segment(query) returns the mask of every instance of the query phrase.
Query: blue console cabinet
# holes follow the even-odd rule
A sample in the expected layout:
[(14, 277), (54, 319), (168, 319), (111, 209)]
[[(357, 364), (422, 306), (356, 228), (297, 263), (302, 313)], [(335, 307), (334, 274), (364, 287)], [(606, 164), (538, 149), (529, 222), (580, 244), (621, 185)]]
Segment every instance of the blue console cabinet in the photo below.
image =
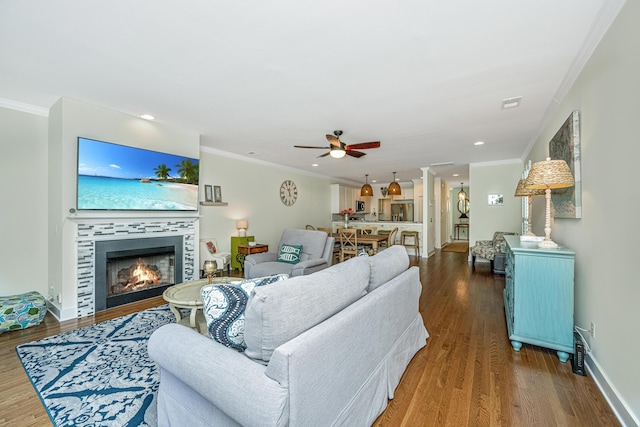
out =
[(514, 350), (519, 351), (523, 343), (539, 346), (556, 350), (561, 362), (567, 362), (570, 353), (574, 354), (573, 343), (574, 311), (574, 270), (575, 252), (561, 246), (557, 249), (539, 249), (535, 242), (521, 242), (518, 236), (505, 235), (507, 244), (506, 259), (506, 286), (504, 292), (504, 304), (509, 337)]

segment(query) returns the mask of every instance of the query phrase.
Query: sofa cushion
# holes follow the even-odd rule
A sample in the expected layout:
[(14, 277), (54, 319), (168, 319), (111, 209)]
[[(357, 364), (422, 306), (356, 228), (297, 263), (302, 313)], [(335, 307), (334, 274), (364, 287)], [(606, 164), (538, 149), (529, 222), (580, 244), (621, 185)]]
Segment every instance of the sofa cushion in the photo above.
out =
[(302, 251), (303, 245), (299, 245), (283, 244), (280, 248), (278, 257), (278, 261), (283, 262), (294, 264), (298, 263), (302, 259), (300, 259)]
[(407, 270), (409, 266), (409, 258), (405, 247), (401, 245), (394, 245), (384, 250), (379, 252), (374, 256), (368, 258), (371, 272), (369, 280), (368, 292), (370, 292), (389, 280)]
[(238, 351), (244, 351), (245, 347), (244, 334), (244, 322), (246, 305), (252, 290), (258, 286), (262, 286), (286, 279), (290, 276), (284, 274), (280, 274), (265, 277), (205, 286), (201, 290), (201, 296), (203, 303), (203, 311), (209, 333), (214, 340)]
[(306, 276), (299, 276), (265, 287), (256, 287), (247, 305), (245, 316), (245, 336), (246, 346), (245, 355), (262, 362), (269, 362), (274, 349), (330, 317), (366, 294), (366, 289), (369, 283), (369, 259), (362, 257), (355, 257), (345, 262)]

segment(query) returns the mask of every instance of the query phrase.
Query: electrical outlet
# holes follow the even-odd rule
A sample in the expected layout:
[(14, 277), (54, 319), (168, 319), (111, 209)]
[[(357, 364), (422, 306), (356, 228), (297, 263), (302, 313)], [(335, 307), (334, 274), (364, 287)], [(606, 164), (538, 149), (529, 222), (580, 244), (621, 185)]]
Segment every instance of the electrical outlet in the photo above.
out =
[(592, 321), (590, 325), (590, 329), (589, 331), (592, 337), (595, 338), (595, 323)]

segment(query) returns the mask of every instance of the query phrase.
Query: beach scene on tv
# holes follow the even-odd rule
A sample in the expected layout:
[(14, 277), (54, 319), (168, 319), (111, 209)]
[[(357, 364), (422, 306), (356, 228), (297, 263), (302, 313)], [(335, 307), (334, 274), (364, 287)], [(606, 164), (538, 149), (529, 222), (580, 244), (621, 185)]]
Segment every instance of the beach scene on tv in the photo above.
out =
[(196, 159), (84, 138), (78, 138), (77, 209), (82, 210), (135, 210), (174, 211), (196, 211), (198, 203), (199, 160)]

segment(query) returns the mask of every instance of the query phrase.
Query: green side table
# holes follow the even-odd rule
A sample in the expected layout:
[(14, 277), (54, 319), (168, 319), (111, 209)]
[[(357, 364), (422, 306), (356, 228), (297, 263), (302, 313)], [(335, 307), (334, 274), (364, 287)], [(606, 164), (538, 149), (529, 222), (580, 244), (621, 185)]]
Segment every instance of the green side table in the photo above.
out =
[(254, 241), (254, 236), (231, 236), (231, 267), (235, 270), (242, 270), (243, 266), (244, 254), (238, 253), (238, 246), (247, 244)]

